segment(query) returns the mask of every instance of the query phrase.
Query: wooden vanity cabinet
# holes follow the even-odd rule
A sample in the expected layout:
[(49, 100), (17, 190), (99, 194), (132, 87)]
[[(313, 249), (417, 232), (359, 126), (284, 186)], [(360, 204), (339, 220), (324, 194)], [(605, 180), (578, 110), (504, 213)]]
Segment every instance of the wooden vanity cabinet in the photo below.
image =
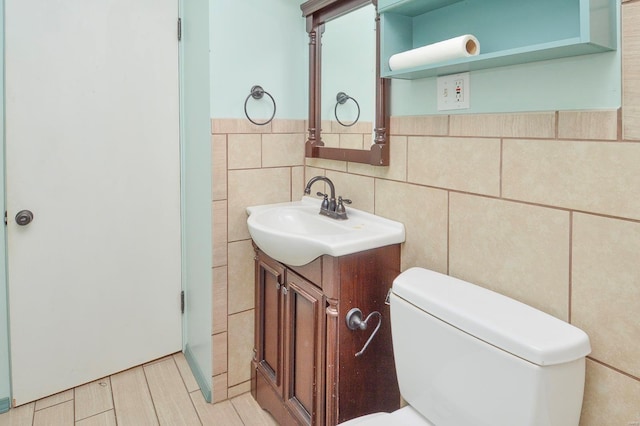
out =
[[(340, 257), (323, 256), (303, 267), (290, 267), (271, 259), (256, 247), (255, 268), (255, 342), (252, 375), (252, 394), (262, 407), (270, 412), (280, 425), (333, 425), (363, 415), (380, 411), (391, 411), (399, 408), (400, 400), (392, 349), (389, 306), (385, 304), (386, 293), (400, 270), (400, 248), (398, 244)], [(372, 310), (382, 313), (382, 326), (363, 355), (355, 357), (376, 327), (376, 320), (372, 319), (366, 330), (350, 331), (346, 324), (346, 313), (353, 308), (360, 308), (365, 318)]]

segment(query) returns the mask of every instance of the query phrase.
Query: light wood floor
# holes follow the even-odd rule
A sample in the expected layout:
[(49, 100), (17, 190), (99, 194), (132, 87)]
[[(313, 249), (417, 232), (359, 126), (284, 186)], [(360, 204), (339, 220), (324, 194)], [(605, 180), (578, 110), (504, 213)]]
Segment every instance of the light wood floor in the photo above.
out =
[(206, 403), (183, 355), (179, 353), (161, 359), (16, 408), (0, 415), (0, 426), (128, 426), (164, 425), (169, 426), (214, 425), (228, 426), (256, 425), (277, 426), (276, 422), (258, 406), (249, 393), (217, 404)]

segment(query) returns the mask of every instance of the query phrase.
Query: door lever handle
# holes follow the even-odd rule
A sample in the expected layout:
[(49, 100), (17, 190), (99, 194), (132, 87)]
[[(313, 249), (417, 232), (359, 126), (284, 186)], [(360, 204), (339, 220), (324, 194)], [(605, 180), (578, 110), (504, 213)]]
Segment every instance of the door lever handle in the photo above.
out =
[(16, 214), (15, 218), (16, 222), (19, 226), (23, 226), (27, 225), (32, 222), (34, 216), (32, 212), (28, 210), (21, 210)]

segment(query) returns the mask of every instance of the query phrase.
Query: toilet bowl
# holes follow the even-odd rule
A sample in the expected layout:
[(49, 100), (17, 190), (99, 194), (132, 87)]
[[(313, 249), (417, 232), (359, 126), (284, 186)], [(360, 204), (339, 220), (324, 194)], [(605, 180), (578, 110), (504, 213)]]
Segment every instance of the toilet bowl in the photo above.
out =
[(341, 424), (341, 425), (356, 426), (405, 426), (412, 425), (435, 426), (435, 425), (422, 416), (410, 406), (406, 406), (391, 413), (375, 413), (356, 418)]
[(408, 405), (392, 413), (375, 413), (341, 423), (348, 426), (399, 425), (452, 426), (578, 426), (582, 404), (585, 374), (585, 358), (591, 351), (588, 336), (581, 330), (561, 320), (507, 297), (459, 279), (421, 268), (411, 268), (398, 276), (394, 281), (390, 297), (393, 347), (400, 391)]

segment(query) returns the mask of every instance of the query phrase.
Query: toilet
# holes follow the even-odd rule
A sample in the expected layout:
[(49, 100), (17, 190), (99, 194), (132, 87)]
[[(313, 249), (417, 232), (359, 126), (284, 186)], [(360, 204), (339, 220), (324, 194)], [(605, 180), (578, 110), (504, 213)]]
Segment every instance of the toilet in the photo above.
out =
[(403, 425), (452, 426), (578, 426), (582, 405), (585, 375), (585, 358), (591, 351), (588, 336), (580, 329), (527, 305), (465, 281), (422, 268), (411, 268), (399, 275), (394, 281), (390, 295), (392, 336), (396, 368), (401, 395), (408, 405), (392, 413), (375, 413), (341, 423), (346, 426)]

